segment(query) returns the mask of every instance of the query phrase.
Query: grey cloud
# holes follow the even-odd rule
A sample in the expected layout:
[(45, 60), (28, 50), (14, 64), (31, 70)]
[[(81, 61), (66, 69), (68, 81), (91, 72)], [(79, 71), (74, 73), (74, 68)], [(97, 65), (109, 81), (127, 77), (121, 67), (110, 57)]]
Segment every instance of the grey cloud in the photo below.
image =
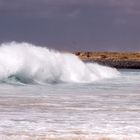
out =
[[(110, 7), (118, 9), (118, 11), (123, 13), (130, 14), (139, 14), (140, 12), (140, 1), (138, 0), (97, 0), (0, 0), (0, 13), (4, 14), (23, 15), (29, 16), (30, 15), (34, 15), (46, 17), (56, 15), (61, 15), (59, 14), (66, 15), (71, 15), (79, 12), (75, 12), (79, 10), (78, 8), (89, 6), (94, 8), (95, 7), (106, 7), (110, 8)], [(72, 11), (67, 10), (67, 6), (68, 7), (76, 7), (71, 10)], [(64, 8), (65, 6), (66, 8)]]
[(47, 1), (43, 0), (37, 1), (39, 0), (14, 0), (12, 1), (8, 0), (3, 0), (5, 1), (0, 0), (0, 15), (5, 15), (20, 16), (24, 16), (28, 17), (32, 16), (43, 17), (60, 16), (64, 16), (73, 17), (77, 15), (78, 15), (79, 11), (80, 10), (75, 7), (71, 8), (71, 6), (69, 7), (66, 2), (62, 4), (62, 2), (56, 2), (55, 0), (51, 2), (48, 0)]
[(0, 0), (0, 16), (1, 20), (0, 27), (0, 40), (1, 42), (9, 40), (25, 41), (29, 42), (43, 45), (48, 45), (57, 48), (57, 49), (62, 48), (66, 50), (94, 50), (92, 49), (101, 50), (132, 50), (131, 46), (136, 46), (135, 49), (137, 49), (140, 43), (140, 38), (139, 40), (140, 32), (139, 28), (140, 22), (139, 16), (140, 6), (140, 0)]

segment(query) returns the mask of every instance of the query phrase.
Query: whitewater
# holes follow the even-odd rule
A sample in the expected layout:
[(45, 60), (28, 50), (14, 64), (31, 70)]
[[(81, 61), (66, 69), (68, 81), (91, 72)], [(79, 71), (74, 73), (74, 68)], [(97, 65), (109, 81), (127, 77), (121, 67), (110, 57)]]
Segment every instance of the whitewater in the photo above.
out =
[(10, 78), (11, 79), (12, 78), (24, 83), (37, 83), (58, 82), (67, 82), (86, 83), (90, 83), (95, 81), (98, 80), (106, 78), (110, 78), (118, 75), (119, 73), (116, 69), (99, 65), (98, 64), (86, 63), (82, 62), (78, 57), (72, 54), (68, 53), (61, 53), (57, 51), (48, 49), (48, 48), (36, 46), (28, 43), (22, 43), (11, 42), (11, 43), (0, 44), (0, 80), (4, 81)]
[(140, 140), (140, 70), (122, 69), (116, 69), (94, 63), (87, 63), (83, 62), (76, 56), (70, 53), (61, 52), (45, 47), (38, 46), (25, 42), (21, 43), (13, 42), (8, 43), (4, 43), (0, 45), (0, 140)]

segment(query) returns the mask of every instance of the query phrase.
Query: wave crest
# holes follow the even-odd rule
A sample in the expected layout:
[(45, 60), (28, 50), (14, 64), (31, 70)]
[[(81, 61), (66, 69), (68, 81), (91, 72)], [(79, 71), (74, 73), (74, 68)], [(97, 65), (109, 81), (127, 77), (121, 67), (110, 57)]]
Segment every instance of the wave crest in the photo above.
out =
[(24, 83), (36, 83), (57, 82), (68, 82), (85, 83), (89, 83), (106, 78), (110, 78), (115, 77), (120, 73), (114, 68), (112, 68), (104, 66), (98, 65), (100, 64), (86, 63), (82, 62), (78, 57), (72, 54), (68, 53), (61, 53), (57, 51), (27, 43), (20, 43), (12, 42), (10, 43), (5, 43), (0, 45), (0, 81), (2, 81), (11, 78), (15, 77), (14, 78)]

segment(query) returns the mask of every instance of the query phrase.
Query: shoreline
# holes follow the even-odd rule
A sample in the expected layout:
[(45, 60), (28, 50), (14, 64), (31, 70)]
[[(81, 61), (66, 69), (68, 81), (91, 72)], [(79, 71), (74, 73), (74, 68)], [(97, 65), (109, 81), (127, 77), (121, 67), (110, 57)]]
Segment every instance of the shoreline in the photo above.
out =
[(140, 52), (75, 52), (74, 54), (79, 57), (82, 61), (87, 62), (94, 62), (104, 65), (117, 68), (128, 69), (140, 69)]
[(94, 135), (90, 134), (79, 134), (81, 133), (77, 134), (65, 134), (61, 136), (62, 135), (52, 135), (54, 134), (50, 135), (46, 134), (47, 135), (43, 134), (30, 134), (26, 133), (28, 134), (0, 134), (0, 139), (8, 140), (11, 139), (17, 140), (21, 139), (28, 140), (35, 140), (33, 139), (38, 140), (132, 140), (136, 139), (134, 140), (139, 140), (140, 136), (137, 134), (129, 134), (131, 135), (123, 134), (92, 134)]

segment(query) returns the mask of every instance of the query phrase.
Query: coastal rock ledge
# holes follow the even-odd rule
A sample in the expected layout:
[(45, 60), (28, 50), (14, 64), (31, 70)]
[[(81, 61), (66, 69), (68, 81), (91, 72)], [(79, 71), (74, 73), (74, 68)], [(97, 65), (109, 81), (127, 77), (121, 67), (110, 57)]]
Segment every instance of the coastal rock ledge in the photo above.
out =
[(86, 62), (96, 62), (100, 64), (109, 66), (119, 68), (123, 68), (136, 69), (140, 69), (140, 52), (75, 52), (74, 54), (76, 55), (82, 60)]

